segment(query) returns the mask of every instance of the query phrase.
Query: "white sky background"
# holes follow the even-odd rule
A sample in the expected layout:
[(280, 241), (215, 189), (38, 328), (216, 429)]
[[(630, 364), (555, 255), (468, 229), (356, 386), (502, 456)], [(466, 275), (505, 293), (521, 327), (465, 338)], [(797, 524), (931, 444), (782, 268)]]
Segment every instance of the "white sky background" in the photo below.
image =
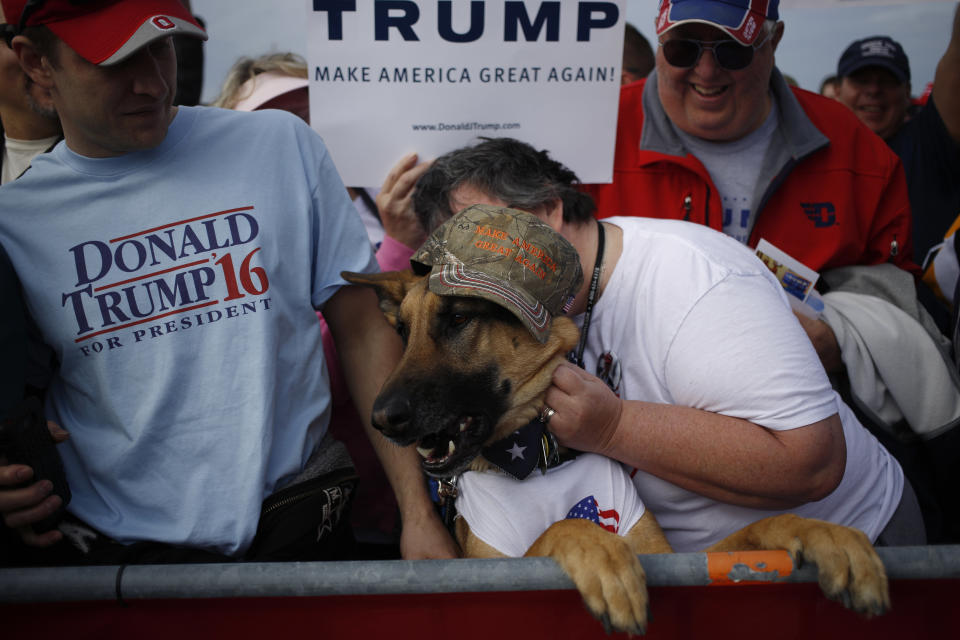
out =
[[(873, 35), (889, 35), (902, 44), (910, 60), (914, 94), (919, 94), (927, 83), (933, 80), (936, 65), (946, 48), (956, 4), (952, 1), (856, 0), (781, 0), (780, 15), (785, 24), (785, 34), (777, 52), (777, 63), (781, 71), (793, 76), (803, 88), (816, 91), (822, 78), (835, 71), (837, 60), (845, 47), (853, 40)], [(255, 57), (266, 53), (290, 51), (306, 56), (305, 0), (192, 0), (193, 11), (206, 21), (210, 39), (206, 42), (203, 101), (208, 102), (214, 99), (230, 66), (241, 56)], [(657, 0), (628, 0), (627, 17), (653, 44), (655, 37), (652, 26), (656, 12)]]

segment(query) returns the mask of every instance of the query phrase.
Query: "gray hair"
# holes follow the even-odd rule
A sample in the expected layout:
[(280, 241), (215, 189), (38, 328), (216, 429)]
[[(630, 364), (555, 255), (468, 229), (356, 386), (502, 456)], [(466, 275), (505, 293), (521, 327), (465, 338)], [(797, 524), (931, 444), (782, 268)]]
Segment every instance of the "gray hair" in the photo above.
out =
[(429, 231), (437, 227), (456, 213), (450, 207), (450, 194), (459, 187), (470, 185), (506, 203), (509, 207), (531, 212), (558, 199), (562, 201), (564, 221), (582, 222), (592, 218), (595, 207), (592, 197), (578, 189), (579, 181), (575, 173), (550, 157), (547, 151), (538, 151), (528, 144), (511, 138), (481, 138), (481, 143), (452, 151), (437, 158), (418, 181), (413, 196), (413, 206), (423, 228)]

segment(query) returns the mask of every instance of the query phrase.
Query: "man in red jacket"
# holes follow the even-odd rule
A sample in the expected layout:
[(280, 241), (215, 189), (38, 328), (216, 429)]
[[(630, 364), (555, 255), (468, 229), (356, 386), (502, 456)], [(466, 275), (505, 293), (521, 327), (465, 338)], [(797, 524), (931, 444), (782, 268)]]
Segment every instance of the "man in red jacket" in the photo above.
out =
[[(783, 23), (778, 21), (778, 0), (661, 0), (656, 26), (658, 41), (655, 75), (622, 88), (612, 184), (587, 186), (597, 203), (599, 217), (626, 215), (681, 219), (708, 225), (754, 247), (763, 238), (816, 271), (849, 265), (869, 265), (889, 261), (913, 271), (910, 209), (902, 167), (896, 155), (839, 103), (808, 92), (789, 88), (774, 63), (774, 52), (783, 34)], [(836, 341), (824, 322), (804, 322), (828, 369), (841, 367)]]

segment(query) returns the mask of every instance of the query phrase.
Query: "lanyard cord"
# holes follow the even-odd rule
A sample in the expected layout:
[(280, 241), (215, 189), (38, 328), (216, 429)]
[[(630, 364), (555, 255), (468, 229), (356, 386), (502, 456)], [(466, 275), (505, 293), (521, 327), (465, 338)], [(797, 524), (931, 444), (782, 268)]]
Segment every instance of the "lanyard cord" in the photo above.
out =
[(596, 299), (602, 267), (602, 263), (605, 243), (605, 233), (601, 222), (596, 219), (598, 230), (597, 255), (588, 293), (588, 297), (580, 339), (576, 353), (574, 363), (581, 368), (584, 369), (583, 355), (590, 326), (592, 313)]

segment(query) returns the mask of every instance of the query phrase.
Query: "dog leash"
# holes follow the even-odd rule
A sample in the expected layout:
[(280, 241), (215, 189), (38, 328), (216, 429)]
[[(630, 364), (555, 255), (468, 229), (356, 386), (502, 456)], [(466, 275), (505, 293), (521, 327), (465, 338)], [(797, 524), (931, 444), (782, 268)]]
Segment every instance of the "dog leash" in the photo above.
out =
[(457, 487), (459, 476), (452, 476), (447, 478), (432, 478), (428, 479), (428, 483), (432, 500), (440, 512), (441, 521), (450, 533), (455, 536), (453, 525), (456, 515), (455, 502), (459, 494)]

